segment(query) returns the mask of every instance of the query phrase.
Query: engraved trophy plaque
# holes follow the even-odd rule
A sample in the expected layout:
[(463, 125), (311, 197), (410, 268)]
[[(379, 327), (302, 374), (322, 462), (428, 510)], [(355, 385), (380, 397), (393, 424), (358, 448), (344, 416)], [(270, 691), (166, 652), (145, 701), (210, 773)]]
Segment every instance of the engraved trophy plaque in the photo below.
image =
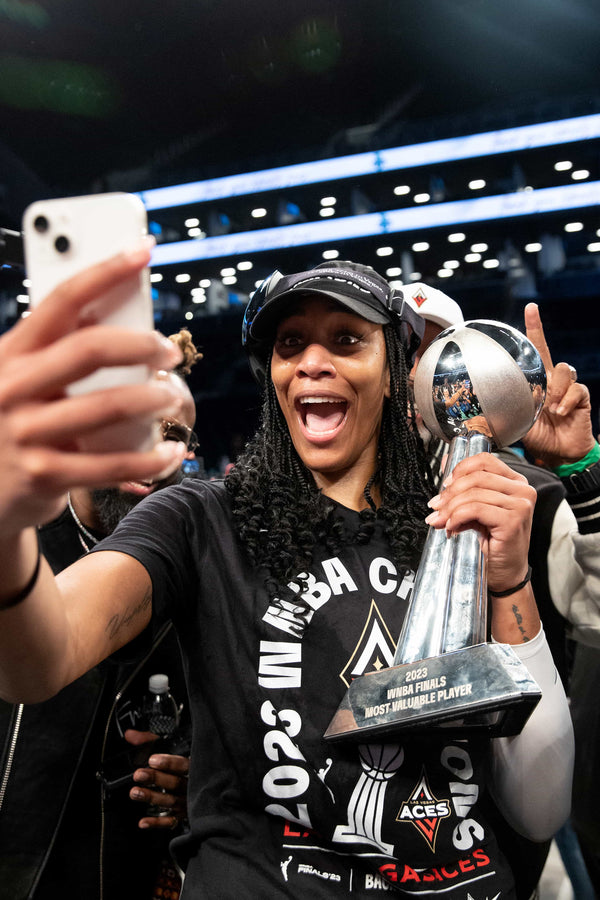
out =
[[(329, 740), (357, 739), (361, 741), (390, 736), (401, 730), (430, 733), (437, 728), (463, 736), (480, 732), (492, 737), (518, 734), (540, 698), (540, 689), (510, 645), (487, 642), (487, 571), (480, 533), (475, 528), (447, 538), (445, 530), (430, 527), (392, 666), (354, 679), (323, 737)], [(421, 357), (415, 380), (415, 403), (430, 433), (450, 443), (444, 477), (465, 457), (511, 444), (527, 433), (543, 406), (546, 384), (545, 369), (536, 348), (518, 330), (498, 322), (475, 320), (443, 331)]]

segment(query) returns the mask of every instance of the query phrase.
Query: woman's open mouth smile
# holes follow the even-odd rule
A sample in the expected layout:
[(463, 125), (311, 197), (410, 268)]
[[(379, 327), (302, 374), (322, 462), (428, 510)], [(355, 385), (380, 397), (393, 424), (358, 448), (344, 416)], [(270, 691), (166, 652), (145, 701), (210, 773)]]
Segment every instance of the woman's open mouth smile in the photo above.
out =
[(303, 396), (297, 399), (295, 404), (303, 433), (308, 440), (315, 441), (329, 440), (340, 432), (347, 418), (348, 402), (344, 399), (336, 396), (315, 394)]

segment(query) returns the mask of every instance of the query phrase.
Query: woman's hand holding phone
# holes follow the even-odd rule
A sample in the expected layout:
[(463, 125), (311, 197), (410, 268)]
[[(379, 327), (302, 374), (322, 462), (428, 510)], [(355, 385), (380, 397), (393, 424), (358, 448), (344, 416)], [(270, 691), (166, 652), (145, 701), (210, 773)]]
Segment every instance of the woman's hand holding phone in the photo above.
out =
[(142, 383), (113, 386), (69, 397), (68, 386), (102, 367), (142, 365), (150, 370), (171, 369), (180, 361), (180, 353), (173, 343), (152, 330), (137, 332), (133, 341), (129, 330), (105, 324), (91, 324), (84, 314), (90, 303), (142, 271), (149, 263), (152, 243), (147, 238), (137, 240), (137, 246), (91, 266), (54, 288), (39, 306), (0, 339), (0, 534), (15, 536), (22, 528), (50, 520), (63, 511), (67, 489), (76, 485), (91, 487), (113, 485), (124, 481), (157, 478), (179, 466), (186, 447), (163, 441), (142, 452), (117, 447), (100, 452), (82, 448), (82, 442), (91, 448), (94, 436), (113, 424), (135, 417), (157, 417), (174, 414), (181, 401), (167, 381), (150, 378)]

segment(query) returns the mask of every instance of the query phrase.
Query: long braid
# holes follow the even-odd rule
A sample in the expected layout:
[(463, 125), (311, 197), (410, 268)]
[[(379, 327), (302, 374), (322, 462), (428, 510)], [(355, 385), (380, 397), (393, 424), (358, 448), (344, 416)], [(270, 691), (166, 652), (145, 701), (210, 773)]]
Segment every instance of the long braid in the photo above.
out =
[(404, 352), (395, 335), (391, 326), (384, 326), (384, 332), (390, 376), (390, 400), (384, 408), (380, 444), (380, 463), (382, 502), (379, 513), (386, 523), (386, 533), (395, 555), (400, 559), (409, 560), (414, 568), (418, 563), (427, 529), (424, 519), (428, 512), (427, 499), (435, 492), (427, 462), (425, 450), (417, 430), (411, 423), (415, 421), (414, 407), (408, 389), (408, 368)]

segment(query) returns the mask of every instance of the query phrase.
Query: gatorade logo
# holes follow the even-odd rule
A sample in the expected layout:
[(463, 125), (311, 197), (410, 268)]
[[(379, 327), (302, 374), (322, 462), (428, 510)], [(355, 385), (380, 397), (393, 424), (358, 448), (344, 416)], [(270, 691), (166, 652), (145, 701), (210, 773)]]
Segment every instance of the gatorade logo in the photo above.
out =
[(420, 308), (427, 299), (427, 297), (420, 287), (419, 290), (413, 295), (413, 299), (419, 308)]

